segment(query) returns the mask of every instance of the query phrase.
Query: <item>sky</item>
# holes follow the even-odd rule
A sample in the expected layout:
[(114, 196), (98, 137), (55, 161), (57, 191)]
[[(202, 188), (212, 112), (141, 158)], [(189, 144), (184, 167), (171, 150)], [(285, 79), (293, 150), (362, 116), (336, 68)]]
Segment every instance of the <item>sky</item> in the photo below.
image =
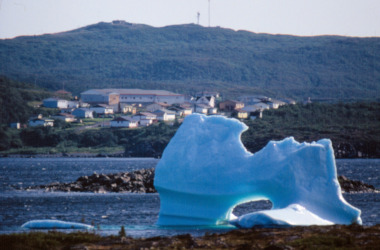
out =
[(258, 33), (285, 34), (304, 36), (327, 35), (357, 36), (364, 37), (380, 36), (380, 0), (0, 0), (0, 39), (9, 38), (24, 35), (36, 35), (61, 32), (75, 29), (102, 21), (109, 22), (116, 20), (122, 20), (132, 23), (140, 23), (158, 27), (181, 24), (198, 23), (197, 15), (199, 11), (199, 24), (203, 26), (217, 26), (239, 30), (246, 30)]

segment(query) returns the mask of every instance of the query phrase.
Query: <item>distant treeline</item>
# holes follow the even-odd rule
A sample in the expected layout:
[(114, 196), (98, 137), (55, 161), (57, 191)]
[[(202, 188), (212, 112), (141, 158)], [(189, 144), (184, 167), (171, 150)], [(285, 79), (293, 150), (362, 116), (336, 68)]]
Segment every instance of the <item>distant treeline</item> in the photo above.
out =
[[(271, 140), (280, 140), (289, 136), (294, 136), (297, 141), (315, 141), (329, 137), (332, 141), (335, 152), (338, 157), (380, 157), (380, 103), (319, 104), (315, 103), (304, 105), (300, 104), (284, 106), (276, 110), (268, 110), (263, 112), (263, 118), (252, 121), (245, 121), (250, 128), (242, 136), (243, 143), (249, 151), (254, 152), (258, 151), (262, 148)], [(5, 150), (13, 148), (32, 147), (56, 147), (58, 152), (64, 152), (69, 148), (80, 148), (89, 147), (96, 148), (103, 147), (124, 146), (126, 156), (141, 157), (159, 157), (180, 125), (176, 123), (173, 127), (162, 122), (145, 128), (135, 129), (116, 129), (108, 128), (83, 130), (79, 132), (71, 128), (69, 124), (61, 122), (54, 127), (45, 127), (29, 128), (21, 130), (10, 129), (5, 127), (0, 128), (0, 150)]]

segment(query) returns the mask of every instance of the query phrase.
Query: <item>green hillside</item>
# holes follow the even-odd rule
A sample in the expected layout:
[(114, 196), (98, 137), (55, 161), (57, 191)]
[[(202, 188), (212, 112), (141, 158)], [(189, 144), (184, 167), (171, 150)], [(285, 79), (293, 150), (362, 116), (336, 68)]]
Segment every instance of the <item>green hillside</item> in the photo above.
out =
[(380, 98), (380, 38), (356, 38), (332, 36), (306, 37), (260, 34), (243, 31), (235, 31), (216, 27), (208, 28), (196, 25), (183, 25), (158, 28), (121, 22), (101, 23), (68, 32), (49, 35), (22, 37), (0, 41), (0, 75), (4, 75), (12, 79), (28, 82), (53, 90), (61, 89), (63, 85), (75, 94), (90, 88), (114, 87), (163, 89), (190, 94), (200, 90), (217, 90), (226, 96), (235, 96), (248, 93), (268, 95), (272, 97), (290, 97), (300, 100), (308, 97), (317, 98), (338, 98), (371, 99)]

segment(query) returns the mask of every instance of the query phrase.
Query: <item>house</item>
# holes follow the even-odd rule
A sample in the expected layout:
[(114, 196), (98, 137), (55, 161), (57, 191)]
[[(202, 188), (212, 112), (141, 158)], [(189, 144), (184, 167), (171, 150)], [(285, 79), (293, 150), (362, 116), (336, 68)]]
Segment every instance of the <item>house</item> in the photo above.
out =
[(53, 119), (43, 118), (40, 115), (39, 117), (30, 119), (28, 122), (28, 125), (31, 127), (42, 126), (46, 127), (49, 126), (53, 127), (54, 125), (54, 121)]
[(12, 122), (14, 123), (10, 123), (9, 126), (11, 128), (20, 129), (21, 128), (21, 124), (18, 122)]
[(67, 104), (68, 102), (67, 108), (79, 108), (79, 106), (80, 106), (78, 101), (68, 101)]
[(89, 109), (81, 108), (77, 109), (75, 109), (71, 114), (78, 118), (94, 118), (93, 115), (93, 111)]
[(195, 97), (195, 99), (193, 101), (194, 104), (199, 105), (197, 104), (202, 104), (207, 105), (211, 107), (215, 107), (215, 97), (213, 96), (202, 96), (200, 97)]
[(123, 103), (119, 103), (120, 109), (120, 113), (126, 114), (129, 113), (136, 114), (137, 110), (135, 106), (129, 104)]
[(58, 109), (68, 108), (68, 101), (66, 100), (55, 98), (48, 98), (43, 100), (43, 106), (49, 108), (60, 108)]
[(212, 107), (209, 106), (204, 104), (199, 104), (195, 106), (195, 112), (197, 113), (206, 114), (207, 116), (208, 112), (208, 109)]
[(277, 109), (281, 106), (285, 105), (286, 103), (279, 100), (275, 100), (271, 99), (273, 100), (266, 102), (267, 105), (269, 105), (269, 107), (273, 109)]
[(132, 117), (120, 116), (122, 117), (117, 117), (110, 121), (110, 127), (117, 127), (134, 128), (138, 127), (138, 121), (135, 121), (130, 118)]
[(152, 124), (155, 119), (156, 121), (157, 116), (154, 114), (147, 112), (141, 112), (137, 114), (132, 116), (132, 120), (133, 120), (138, 122), (140, 126), (148, 126)]
[(105, 104), (97, 104), (97, 105), (90, 107), (90, 111), (91, 110), (97, 114), (98, 115), (105, 115), (114, 114), (114, 111), (112, 107)]
[(135, 120), (139, 121), (145, 119), (151, 120), (155, 120), (157, 116), (155, 114), (148, 112), (141, 112), (137, 114), (132, 116), (132, 119)]
[(199, 92), (194, 95), (197, 97), (208, 96), (208, 97), (212, 96), (216, 98), (220, 98), (220, 94), (219, 92), (211, 91), (201, 91), (203, 92)]
[(164, 109), (170, 106), (169, 104), (165, 103), (152, 103), (154, 104), (150, 104), (145, 107), (145, 110), (149, 112), (153, 112), (157, 110)]
[(261, 103), (258, 103), (251, 105), (246, 106), (240, 110), (243, 110), (249, 112), (254, 112), (258, 110), (263, 110), (271, 108), (269, 107), (270, 106), (264, 103), (260, 102)]
[(192, 108), (188, 107), (175, 106), (171, 106), (167, 108), (169, 110), (176, 113), (177, 116), (182, 117), (186, 117), (188, 115), (192, 114)]
[(232, 111), (242, 109), (244, 107), (244, 103), (242, 102), (237, 101), (233, 100), (226, 100), (226, 101), (219, 103), (219, 109), (223, 111)]
[(153, 112), (156, 116), (157, 120), (162, 121), (174, 121), (176, 117), (176, 116), (175, 112), (168, 110), (157, 110)]
[(210, 107), (209, 109), (208, 107), (207, 114), (209, 115), (213, 115), (217, 114), (217, 110), (218, 111), (216, 107)]
[(240, 109), (241, 110), (235, 110), (234, 113), (235, 117), (239, 119), (247, 119), (249, 116), (249, 112), (245, 111)]
[(72, 122), (76, 121), (76, 117), (74, 115), (66, 113), (62, 113), (52, 116), (53, 119), (58, 119), (62, 120), (66, 122)]

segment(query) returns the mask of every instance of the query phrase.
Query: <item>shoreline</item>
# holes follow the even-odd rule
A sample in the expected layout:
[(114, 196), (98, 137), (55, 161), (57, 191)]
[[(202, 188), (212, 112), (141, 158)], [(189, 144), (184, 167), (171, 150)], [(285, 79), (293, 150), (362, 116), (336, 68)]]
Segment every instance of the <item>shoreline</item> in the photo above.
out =
[(118, 236), (101, 236), (95, 233), (83, 232), (64, 233), (55, 231), (50, 231), (46, 233), (38, 232), (32, 232), (4, 235), (0, 235), (0, 241), (9, 249), (29, 249), (41, 249), (42, 245), (44, 249), (160, 249), (231, 249), (321, 249), (319, 248), (328, 249), (334, 248), (347, 249), (377, 249), (380, 244), (380, 224), (369, 226), (362, 226), (354, 224), (352, 225), (314, 226), (302, 226), (282, 228), (265, 228), (235, 229), (225, 233), (206, 233), (202, 236), (193, 236), (190, 234), (185, 234), (173, 236), (164, 236), (133, 238), (128, 235), (128, 231), (124, 233), (120, 232)]
[[(44, 154), (1, 154), (0, 152), (0, 158), (151, 158), (160, 159), (160, 157), (151, 156), (145, 157), (134, 157), (128, 156), (123, 153), (114, 153), (110, 154), (98, 153), (66, 153)], [(378, 156), (374, 156), (372, 157), (335, 157), (336, 160), (345, 159), (380, 159), (380, 157)]]

